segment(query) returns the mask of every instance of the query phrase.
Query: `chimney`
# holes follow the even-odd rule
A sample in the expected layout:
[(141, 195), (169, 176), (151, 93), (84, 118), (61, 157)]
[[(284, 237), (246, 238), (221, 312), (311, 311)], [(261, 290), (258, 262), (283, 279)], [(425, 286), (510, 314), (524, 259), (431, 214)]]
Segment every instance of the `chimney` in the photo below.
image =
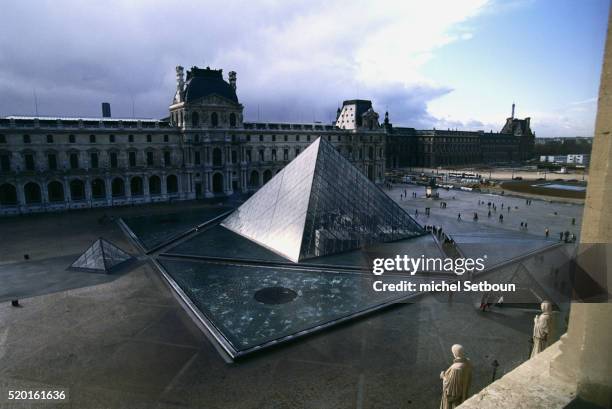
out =
[(230, 71), (228, 74), (230, 86), (235, 90), (236, 90), (236, 72), (234, 71)]
[(515, 111), (515, 104), (513, 101), (512, 108), (511, 118), (514, 119)]
[(179, 65), (180, 66), (176, 66), (176, 71), (177, 87), (177, 91), (182, 92), (184, 89), (184, 69), (183, 67)]
[(105, 118), (110, 118), (111, 116), (111, 110), (110, 103), (106, 102), (104, 102), (100, 105), (102, 105), (102, 117)]

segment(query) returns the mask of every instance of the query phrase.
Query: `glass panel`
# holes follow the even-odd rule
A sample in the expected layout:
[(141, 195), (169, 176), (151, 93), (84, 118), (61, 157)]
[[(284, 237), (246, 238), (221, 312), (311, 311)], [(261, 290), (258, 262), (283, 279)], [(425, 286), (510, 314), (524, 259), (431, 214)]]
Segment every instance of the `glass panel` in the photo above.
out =
[(122, 263), (130, 259), (132, 257), (128, 253), (122, 250), (111, 243), (104, 240), (99, 239), (92, 244), (71, 266), (72, 268), (86, 270), (93, 270), (107, 272)]
[[(406, 296), (411, 293), (373, 292), (372, 283), (375, 279), (390, 283), (397, 283), (406, 277), (392, 275), (377, 277), (370, 274), (348, 273), (338, 273), (278, 267), (253, 266), (181, 260), (157, 259), (200, 311), (214, 324), (236, 351), (242, 351), (291, 335), (305, 335), (305, 331), (379, 306)], [(257, 291), (264, 289), (274, 289), (280, 287), (295, 295), (291, 302), (272, 304), (259, 301), (255, 298)], [(415, 284), (421, 278), (410, 278)]]
[(271, 250), (295, 262), (302, 260), (361, 248), (374, 243), (387, 242), (420, 235), (424, 231), (407, 213), (345, 158), (328, 142), (319, 138), (223, 222), (223, 226), (266, 247)]
[(182, 211), (181, 213), (157, 214), (123, 218), (124, 222), (132, 232), (139, 240), (141, 245), (148, 251), (158, 246), (171, 241), (184, 233), (229, 211), (233, 208), (226, 206), (220, 206), (218, 207), (206, 208)]

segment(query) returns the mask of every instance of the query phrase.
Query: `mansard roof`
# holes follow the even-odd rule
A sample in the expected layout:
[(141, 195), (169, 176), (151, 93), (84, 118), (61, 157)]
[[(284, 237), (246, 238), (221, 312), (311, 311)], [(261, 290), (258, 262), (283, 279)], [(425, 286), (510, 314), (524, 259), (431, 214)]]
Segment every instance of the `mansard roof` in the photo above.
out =
[(223, 78), (221, 69), (217, 70), (208, 68), (202, 69), (194, 66), (187, 72), (184, 99), (187, 103), (210, 95), (215, 94), (227, 99), (238, 104), (238, 99), (234, 88), (227, 82)]

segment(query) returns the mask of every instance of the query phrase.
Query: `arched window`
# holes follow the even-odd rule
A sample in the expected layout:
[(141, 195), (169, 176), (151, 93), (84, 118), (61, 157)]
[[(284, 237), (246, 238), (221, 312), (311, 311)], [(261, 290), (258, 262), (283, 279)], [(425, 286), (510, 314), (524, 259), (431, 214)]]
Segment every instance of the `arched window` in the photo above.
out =
[(199, 125), (199, 116), (197, 112), (193, 112), (192, 115), (192, 127), (198, 127)]
[(112, 190), (112, 196), (115, 197), (120, 197), (125, 196), (125, 187), (124, 182), (122, 178), (117, 177), (113, 179), (111, 186)]
[(149, 178), (149, 191), (150, 195), (157, 195), (161, 194), (161, 181), (159, 177), (155, 175), (154, 175), (150, 177)]
[(174, 175), (169, 175), (166, 180), (167, 186), (167, 192), (171, 194), (177, 193), (178, 191), (178, 180), (176, 176)]
[(13, 205), (17, 204), (17, 194), (16, 189), (14, 185), (7, 183), (3, 183), (5, 184), (0, 185), (0, 205)]
[(221, 173), (218, 172), (213, 175), (213, 193), (222, 193), (224, 185), (223, 176)]
[(25, 200), (27, 204), (37, 203), (41, 203), (41, 192), (40, 187), (37, 183), (29, 182), (24, 186), (24, 190)]
[(80, 180), (76, 179), (70, 182), (70, 195), (72, 200), (84, 200), (85, 198), (85, 191), (84, 182)]
[(64, 197), (64, 189), (63, 184), (57, 181), (53, 181), (48, 184), (47, 188), (48, 192), (48, 197), (50, 202), (62, 202), (65, 200)]
[(215, 112), (214, 111), (211, 115), (211, 126), (213, 127), (217, 127), (218, 125), (218, 114)]
[(272, 177), (272, 171), (268, 169), (269, 170), (265, 170), (263, 174), (263, 182), (264, 184), (268, 182)]
[(259, 173), (255, 170), (253, 170), (250, 175), (249, 182), (249, 186), (252, 187), (258, 187), (259, 185)]
[(95, 199), (105, 198), (106, 194), (105, 187), (105, 183), (103, 179), (94, 179), (91, 183), (92, 193), (92, 197)]
[(130, 187), (131, 195), (134, 196), (142, 196), (143, 194), (143, 181), (141, 177), (137, 176), (131, 178), (130, 183)]
[(223, 162), (222, 155), (222, 150), (219, 148), (214, 148), (213, 151), (213, 166), (222, 166)]
[(230, 113), (229, 118), (230, 125), (231, 127), (235, 127), (236, 125), (236, 117), (235, 113)]

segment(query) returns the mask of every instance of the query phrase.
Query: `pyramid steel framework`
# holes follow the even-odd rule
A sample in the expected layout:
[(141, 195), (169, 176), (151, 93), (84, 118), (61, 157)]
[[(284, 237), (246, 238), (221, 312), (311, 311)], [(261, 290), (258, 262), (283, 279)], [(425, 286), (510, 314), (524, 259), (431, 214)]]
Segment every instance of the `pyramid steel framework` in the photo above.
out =
[(361, 248), (371, 244), (398, 240), (423, 234), (423, 229), (396, 203), (335, 149), (333, 145), (322, 138), (318, 138), (249, 199), (220, 224), (224, 227), (253, 241), (296, 263), (302, 260)]
[(128, 253), (106, 240), (99, 238), (75, 261), (71, 264), (70, 269), (91, 272), (110, 273), (120, 265), (128, 261), (132, 260), (132, 256)]

